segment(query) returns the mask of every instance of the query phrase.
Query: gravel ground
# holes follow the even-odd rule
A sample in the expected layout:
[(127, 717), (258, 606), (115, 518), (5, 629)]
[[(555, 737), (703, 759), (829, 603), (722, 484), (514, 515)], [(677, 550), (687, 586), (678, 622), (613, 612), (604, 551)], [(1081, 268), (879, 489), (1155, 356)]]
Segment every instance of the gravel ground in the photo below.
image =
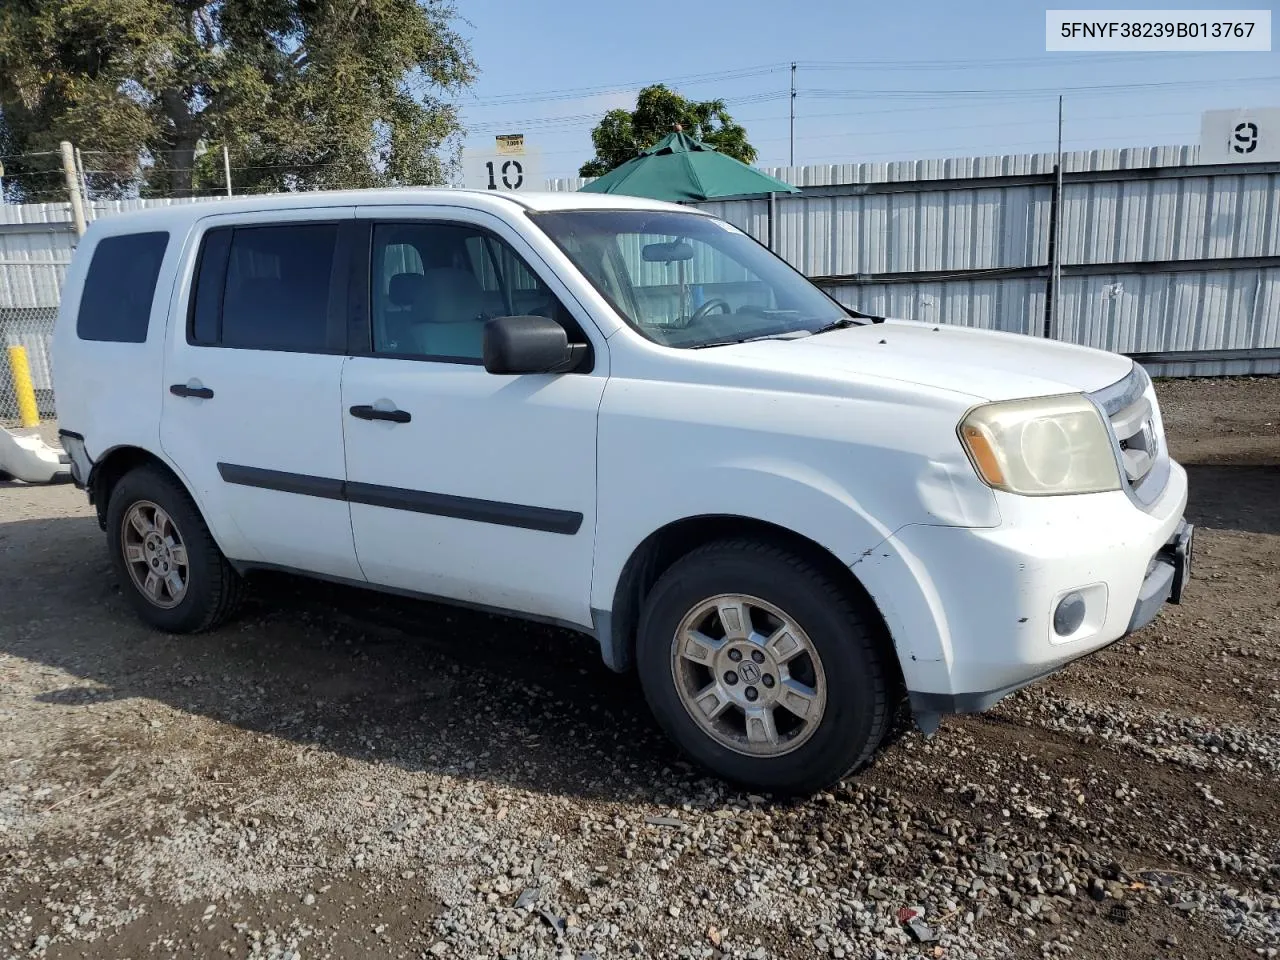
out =
[(109, 572), (103, 537), (75, 489), (0, 483), (0, 956), (23, 957), (742, 957), (1277, 957), (1280, 946), (1280, 378), (1159, 383), (1173, 450), (1192, 473), (1191, 519), (1199, 525), (1196, 579), (1184, 606), (1168, 609), (1153, 626), (977, 717), (949, 719), (931, 740), (905, 729), (873, 766), (831, 793), (789, 804), (732, 791), (685, 765), (648, 718), (633, 679), (607, 673), (587, 640), (549, 628), (284, 578), (259, 578), (248, 610), (225, 630), (189, 639), (147, 632), (127, 610)]

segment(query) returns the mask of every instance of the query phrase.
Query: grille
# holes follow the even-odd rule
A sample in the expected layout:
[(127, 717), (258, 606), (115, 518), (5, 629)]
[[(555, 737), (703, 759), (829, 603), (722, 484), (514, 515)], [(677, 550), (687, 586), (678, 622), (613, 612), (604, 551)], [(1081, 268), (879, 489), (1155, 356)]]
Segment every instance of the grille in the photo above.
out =
[(1144, 503), (1149, 503), (1162, 491), (1168, 470), (1168, 464), (1163, 445), (1161, 421), (1150, 379), (1141, 366), (1134, 364), (1133, 369), (1124, 379), (1091, 395), (1109, 419), (1120, 464), (1130, 490)]
[(1112, 429), (1119, 444), (1123, 469), (1131, 484), (1139, 484), (1147, 477), (1154, 465), (1159, 452), (1159, 439), (1156, 434), (1152, 405), (1147, 396), (1143, 397), (1110, 417)]

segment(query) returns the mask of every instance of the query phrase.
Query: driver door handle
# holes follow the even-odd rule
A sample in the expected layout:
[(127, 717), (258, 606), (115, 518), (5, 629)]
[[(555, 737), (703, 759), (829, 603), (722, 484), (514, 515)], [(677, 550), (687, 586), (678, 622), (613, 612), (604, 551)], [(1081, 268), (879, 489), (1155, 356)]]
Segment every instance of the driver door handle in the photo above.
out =
[(409, 423), (412, 418), (409, 412), (397, 409), (389, 410), (379, 410), (370, 405), (356, 405), (349, 408), (349, 413), (354, 417), (366, 420), (380, 420), (398, 423)]

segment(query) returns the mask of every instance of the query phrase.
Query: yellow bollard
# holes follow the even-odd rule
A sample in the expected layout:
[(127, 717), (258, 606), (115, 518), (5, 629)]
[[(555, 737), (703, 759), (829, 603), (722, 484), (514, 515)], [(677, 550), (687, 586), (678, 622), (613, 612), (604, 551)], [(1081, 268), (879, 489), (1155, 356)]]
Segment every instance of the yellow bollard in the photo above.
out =
[(26, 350), (21, 345), (8, 346), (8, 358), (14, 381), (14, 391), (23, 428), (39, 426), (39, 415)]

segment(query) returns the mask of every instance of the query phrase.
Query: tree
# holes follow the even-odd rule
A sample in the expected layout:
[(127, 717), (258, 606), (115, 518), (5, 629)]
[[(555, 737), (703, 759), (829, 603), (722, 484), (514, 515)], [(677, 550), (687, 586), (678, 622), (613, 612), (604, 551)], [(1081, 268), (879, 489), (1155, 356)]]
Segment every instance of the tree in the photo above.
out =
[(661, 84), (644, 87), (639, 93), (635, 111), (619, 109), (609, 110), (591, 133), (596, 156), (581, 166), (578, 174), (583, 177), (598, 177), (631, 159), (673, 131), (678, 123), (690, 135), (709, 144), (717, 150), (748, 164), (755, 162), (757, 152), (748, 141), (745, 129), (733, 121), (723, 100), (691, 101)]
[(29, 156), (57, 150), (59, 140), (70, 140), (83, 150), (92, 188), (114, 195), (206, 193), (224, 188), (220, 145), (229, 144), (237, 189), (259, 190), (442, 183), (460, 140), (456, 108), (445, 98), (470, 83), (475, 70), (468, 46), (453, 29), (455, 11), (447, 0), (3, 0), (0, 4), (0, 153), (24, 198), (58, 196), (57, 156)]

